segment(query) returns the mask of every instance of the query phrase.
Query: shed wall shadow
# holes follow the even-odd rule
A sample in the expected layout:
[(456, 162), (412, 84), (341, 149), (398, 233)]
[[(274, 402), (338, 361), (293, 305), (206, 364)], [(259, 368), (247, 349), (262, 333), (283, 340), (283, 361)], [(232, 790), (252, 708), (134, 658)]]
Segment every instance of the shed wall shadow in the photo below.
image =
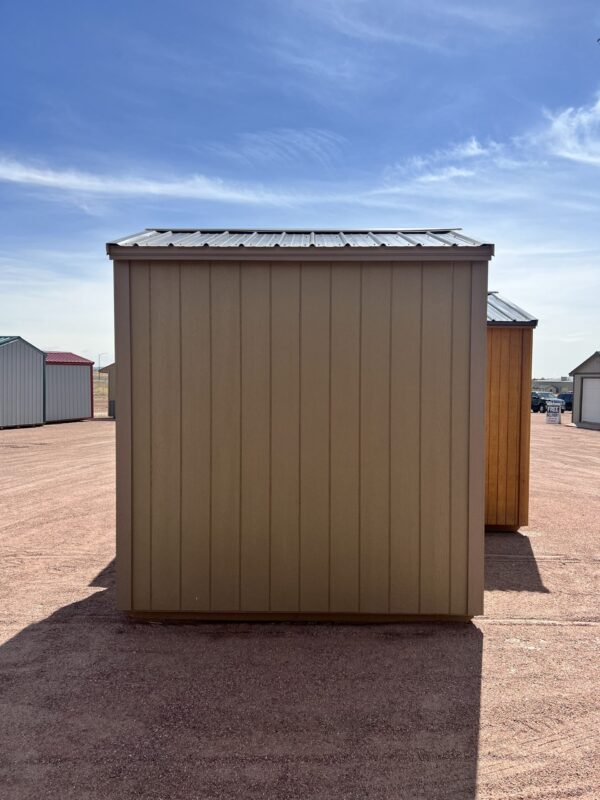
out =
[(485, 538), (485, 590), (493, 590), (550, 593), (548, 589), (544, 586), (530, 541), (529, 537), (519, 533), (493, 532), (487, 532)]
[(118, 798), (315, 797), (475, 798), (480, 702), (482, 634), (474, 625), (383, 625), (231, 624), (161, 625), (132, 623), (115, 611), (113, 563), (90, 584), (108, 586), (87, 599), (64, 607), (41, 622), (30, 626), (0, 648), (1, 703), (0, 726), (1, 779), (8, 797)]

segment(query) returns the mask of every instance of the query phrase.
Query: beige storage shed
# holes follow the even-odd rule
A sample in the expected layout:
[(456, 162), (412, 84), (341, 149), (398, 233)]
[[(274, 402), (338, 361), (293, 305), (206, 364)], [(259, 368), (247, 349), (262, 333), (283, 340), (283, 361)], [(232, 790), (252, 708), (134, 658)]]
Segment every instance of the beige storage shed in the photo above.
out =
[(98, 370), (101, 374), (107, 374), (108, 388), (108, 417), (115, 418), (116, 414), (116, 364), (114, 362)]
[(600, 430), (600, 351), (596, 351), (587, 359), (570, 373), (573, 378), (573, 403), (572, 422), (579, 427)]
[(538, 320), (494, 291), (488, 295), (487, 321), (486, 442), (486, 529), (491, 530), (515, 531), (528, 523), (531, 405), (531, 375), (533, 332)]
[(483, 612), (484, 462), (487, 268), (494, 246), (476, 242), (457, 230), (286, 231), (264, 230), (151, 230), (106, 245), (114, 264), (118, 419), (117, 424), (117, 591), (119, 608), (136, 615), (214, 619), (308, 619), (367, 620), (415, 617), (466, 618)]

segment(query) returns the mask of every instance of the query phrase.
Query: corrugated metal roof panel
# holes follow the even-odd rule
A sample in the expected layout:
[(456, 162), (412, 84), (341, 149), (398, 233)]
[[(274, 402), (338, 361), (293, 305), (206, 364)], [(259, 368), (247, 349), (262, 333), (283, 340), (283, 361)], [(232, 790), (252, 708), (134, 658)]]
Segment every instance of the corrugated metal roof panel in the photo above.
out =
[(28, 346), (42, 353), (42, 351), (34, 345), (33, 345), (22, 337), (17, 335), (5, 335), (0, 337), (0, 346), (2, 346), (16, 341), (20, 341), (24, 343)]
[(122, 247), (199, 247), (203, 246), (218, 247), (289, 247), (293, 248), (314, 247), (334, 248), (343, 247), (367, 248), (382, 247), (478, 247), (483, 244), (459, 233), (459, 229), (403, 229), (339, 230), (307, 229), (290, 230), (256, 229), (218, 229), (148, 229), (142, 232), (108, 243)]
[(56, 351), (52, 352), (46, 352), (46, 364), (76, 364), (93, 365), (94, 362), (71, 352), (61, 352)]
[(487, 304), (487, 321), (489, 325), (511, 325), (528, 326), (533, 327), (537, 326), (538, 320), (528, 313), (513, 303), (500, 296), (497, 292), (489, 292)]

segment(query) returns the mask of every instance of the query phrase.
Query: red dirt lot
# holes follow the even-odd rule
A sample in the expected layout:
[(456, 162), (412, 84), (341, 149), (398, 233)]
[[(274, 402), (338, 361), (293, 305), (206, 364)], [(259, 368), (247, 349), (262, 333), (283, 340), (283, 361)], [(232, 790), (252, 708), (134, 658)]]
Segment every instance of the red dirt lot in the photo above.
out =
[(0, 432), (0, 797), (4, 800), (194, 799), (223, 798), (407, 798), (472, 800), (600, 798), (600, 647), (600, 433), (545, 423), (545, 416), (533, 415), (531, 526), (518, 535), (490, 534), (486, 543), (486, 614), (470, 624), (405, 624), (350, 626), (293, 624), (134, 624), (114, 610), (114, 422), (101, 420)]

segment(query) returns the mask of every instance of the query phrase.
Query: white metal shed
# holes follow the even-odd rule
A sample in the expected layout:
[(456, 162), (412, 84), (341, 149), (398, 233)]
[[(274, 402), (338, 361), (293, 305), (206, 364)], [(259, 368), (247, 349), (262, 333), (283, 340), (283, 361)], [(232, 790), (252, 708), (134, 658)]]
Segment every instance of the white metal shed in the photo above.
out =
[(600, 351), (596, 351), (587, 359), (570, 373), (573, 378), (573, 423), (580, 427), (600, 430)]
[(70, 352), (47, 352), (46, 356), (45, 375), (45, 422), (74, 421), (93, 418), (93, 361), (89, 360)]
[(0, 336), (0, 428), (42, 425), (44, 421), (44, 353), (19, 336)]

